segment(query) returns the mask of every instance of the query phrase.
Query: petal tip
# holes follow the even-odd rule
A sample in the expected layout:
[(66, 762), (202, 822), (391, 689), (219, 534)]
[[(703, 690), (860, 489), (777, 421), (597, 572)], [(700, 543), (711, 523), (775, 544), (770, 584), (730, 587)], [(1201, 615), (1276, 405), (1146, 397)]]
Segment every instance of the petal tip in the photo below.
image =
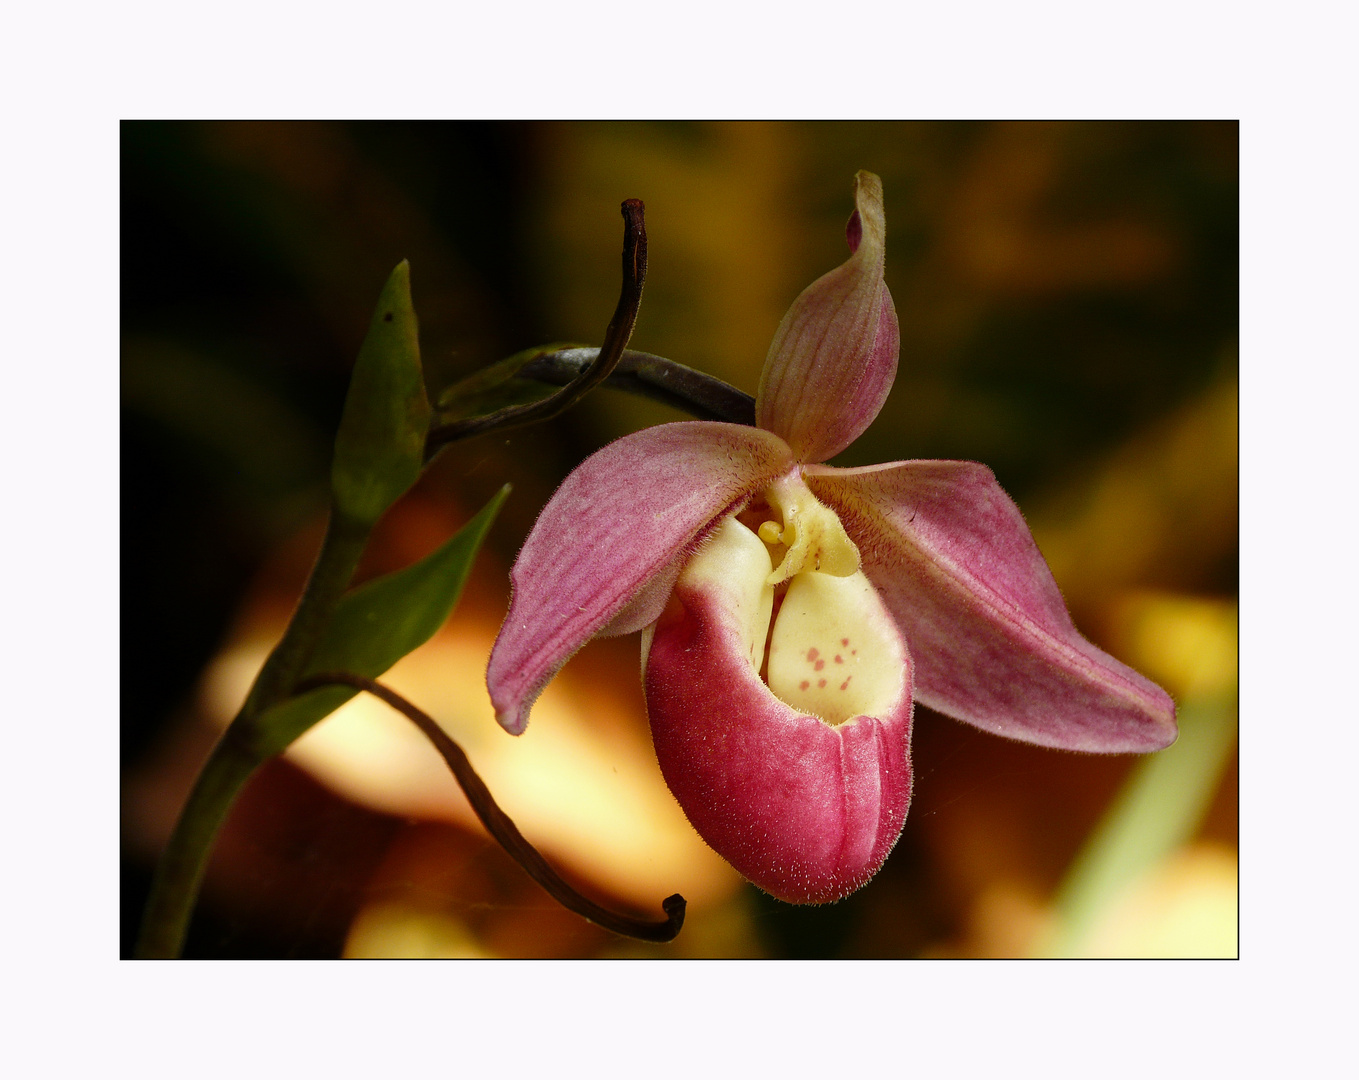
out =
[(1157, 710), (1148, 710), (1157, 734), (1150, 749), (1154, 752), (1168, 748), (1178, 741), (1179, 733), (1177, 707), (1169, 695), (1162, 691), (1165, 700), (1157, 701)]
[[(855, 196), (856, 214), (859, 218), (859, 228), (879, 247), (885, 246), (885, 217), (883, 188), (881, 180), (876, 174), (862, 170), (855, 175)], [(857, 248), (858, 244), (853, 243), (850, 250)]]
[(881, 180), (873, 173), (861, 172), (855, 178), (855, 209), (846, 227), (850, 258), (805, 288), (782, 319), (766, 358), (756, 399), (757, 425), (786, 439), (800, 462), (822, 462), (844, 449), (873, 421), (890, 391), (896, 373), (899, 342), (897, 319), (884, 278), (886, 226)]
[(521, 735), (527, 727), (528, 709), (517, 707), (496, 710), (496, 721), (509, 733), (513, 735)]

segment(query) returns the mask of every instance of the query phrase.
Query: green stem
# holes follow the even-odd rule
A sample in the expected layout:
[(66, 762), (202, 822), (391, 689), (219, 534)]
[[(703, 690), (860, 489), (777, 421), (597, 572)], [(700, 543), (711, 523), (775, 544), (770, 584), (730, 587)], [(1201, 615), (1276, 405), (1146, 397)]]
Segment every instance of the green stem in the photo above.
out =
[(145, 959), (175, 958), (181, 954), (190, 918), (215, 837), (237, 795), (260, 762), (256, 755), (227, 735), (218, 742), (199, 776), (158, 865), (147, 904), (135, 956)]
[(333, 509), (319, 556), (293, 616), (281, 640), (268, 656), (242, 707), (204, 766), (158, 865), (143, 919), (136, 955), (145, 958), (173, 958), (180, 954), (215, 836), (239, 791), (260, 763), (272, 755), (254, 729), (254, 721), (290, 694), (352, 577), (368, 540), (369, 527), (342, 517)]
[(247, 729), (255, 718), (290, 694), (292, 686), (300, 677), (339, 601), (349, 584), (368, 541), (369, 526), (343, 518), (333, 506), (322, 547), (294, 614), (282, 638), (266, 660), (232, 726)]

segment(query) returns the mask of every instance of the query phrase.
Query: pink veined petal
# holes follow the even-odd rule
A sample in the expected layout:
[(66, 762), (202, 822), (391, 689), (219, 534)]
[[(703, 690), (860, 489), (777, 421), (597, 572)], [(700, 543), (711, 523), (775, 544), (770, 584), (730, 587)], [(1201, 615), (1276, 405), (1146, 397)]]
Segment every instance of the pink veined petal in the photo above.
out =
[(883, 278), (886, 230), (880, 179), (862, 171), (856, 178), (856, 210), (846, 234), (853, 254), (845, 263), (814, 282), (794, 301), (774, 336), (761, 377), (756, 408), (758, 425), (785, 438), (800, 462), (822, 462), (845, 448), (873, 421), (890, 391), (898, 365), (899, 331), (894, 307)]
[[(599, 637), (625, 636), (643, 629), (654, 623), (665, 609), (679, 574), (692, 553), (687, 547), (680, 552), (639, 590), (629, 602), (597, 633)], [(701, 542), (704, 533), (695, 538)]]
[(523, 732), (530, 707), (548, 681), (581, 646), (618, 616), (621, 611), (722, 513), (791, 467), (788, 447), (776, 436), (754, 428), (711, 422), (688, 422), (657, 426), (627, 436), (594, 453), (569, 475), (540, 514), (511, 571), (511, 605), (490, 657), (486, 681), (500, 723), (513, 734)]
[(860, 549), (866, 573), (899, 623), (915, 661), (916, 699), (932, 708), (999, 735), (1044, 746), (1092, 752), (1145, 752), (1169, 746), (1177, 735), (1174, 702), (1160, 687), (1088, 642), (1074, 627), (1058, 588), (1019, 511), (986, 466), (970, 462), (912, 461), (858, 469), (807, 468), (806, 479), (813, 492), (837, 512)]
[(687, 589), (682, 578), (672, 604), (657, 624), (647, 659), (644, 680), (653, 742), (664, 778), (699, 835), (749, 880), (772, 895), (793, 903), (825, 903), (845, 897), (865, 884), (883, 864), (902, 831), (912, 791), (909, 752), (912, 708), (910, 661), (907, 655), (904, 687), (894, 706), (882, 717), (859, 717), (836, 726), (799, 713), (775, 697), (753, 668), (718, 591)]

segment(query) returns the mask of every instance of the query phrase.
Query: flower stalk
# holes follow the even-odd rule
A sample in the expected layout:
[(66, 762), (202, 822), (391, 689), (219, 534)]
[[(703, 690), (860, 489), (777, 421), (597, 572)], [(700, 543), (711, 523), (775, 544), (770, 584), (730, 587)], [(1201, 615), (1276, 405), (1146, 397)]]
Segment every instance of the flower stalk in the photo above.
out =
[(321, 673), (303, 680), (296, 688), (298, 693), (329, 685), (346, 685), (368, 692), (407, 717), (430, 741), (441, 754), (480, 821), (491, 835), (537, 883), (566, 908), (613, 932), (646, 941), (667, 942), (678, 936), (684, 922), (686, 903), (682, 895), (674, 894), (661, 902), (667, 918), (659, 923), (640, 920), (611, 911), (586, 897), (566, 882), (522, 834), (509, 816), (501, 809), (461, 748), (430, 716), (389, 688), (373, 680), (347, 673)]
[[(755, 398), (713, 376), (657, 355), (628, 349), (603, 385), (675, 407), (701, 420), (721, 421), (752, 426), (755, 422)], [(586, 348), (565, 348), (537, 354), (518, 371), (517, 377), (562, 386), (577, 378), (593, 361), (600, 350)]]
[[(625, 225), (622, 292), (602, 345), (559, 392), (542, 401), (446, 425), (432, 426), (421, 373), (415, 317), (410, 298), (408, 264), (399, 264), (386, 285), (358, 359), (337, 438), (332, 475), (332, 502), (326, 535), (304, 591), (284, 633), (258, 673), (242, 707), (212, 751), (194, 785), (156, 868), (134, 955), (141, 959), (179, 957), (214, 843), (234, 801), (255, 771), (321, 717), (283, 716), (304, 691), (323, 684), (314, 677), (300, 681), (331, 628), (377, 519), (407, 490), (439, 448), (449, 442), (490, 431), (521, 426), (556, 416), (610, 376), (622, 357), (636, 321), (646, 272), (647, 250), (643, 203), (630, 199), (621, 206)], [(461, 752), (428, 717), (364, 676), (347, 673), (328, 677), (325, 685), (349, 685), (368, 690), (407, 714), (436, 743), (491, 831), (541, 885), (568, 908), (616, 932), (659, 942), (673, 939), (683, 922), (684, 900), (674, 895), (662, 903), (668, 920), (653, 925), (610, 912), (572, 890), (527, 842), (498, 807)], [(464, 573), (476, 544), (465, 554)]]

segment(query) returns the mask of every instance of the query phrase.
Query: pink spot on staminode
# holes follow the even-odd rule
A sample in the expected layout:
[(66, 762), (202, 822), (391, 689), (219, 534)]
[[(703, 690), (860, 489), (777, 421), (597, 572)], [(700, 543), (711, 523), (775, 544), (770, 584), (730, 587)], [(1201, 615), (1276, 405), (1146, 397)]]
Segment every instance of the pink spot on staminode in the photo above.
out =
[(800, 689), (804, 691), (808, 689), (810, 685), (809, 681), (805, 680), (800, 682)]
[(857, 655), (857, 650), (851, 650), (851, 655)]
[(814, 666), (816, 671), (819, 671), (823, 669), (825, 665), (825, 660), (817, 660)]
[(843, 638), (841, 641), (841, 645), (845, 647), (849, 646), (849, 639)]
[(853, 676), (849, 676), (840, 686), (840, 690), (843, 691), (847, 690), (849, 683)]
[(827, 680), (825, 679), (819, 679), (818, 682), (818, 687), (823, 688), (826, 686)]
[(813, 647), (808, 650), (807, 657), (808, 662), (815, 662), (819, 656), (819, 650)]
[(842, 655), (837, 654), (834, 658), (834, 661), (838, 664), (842, 664), (844, 663)]

